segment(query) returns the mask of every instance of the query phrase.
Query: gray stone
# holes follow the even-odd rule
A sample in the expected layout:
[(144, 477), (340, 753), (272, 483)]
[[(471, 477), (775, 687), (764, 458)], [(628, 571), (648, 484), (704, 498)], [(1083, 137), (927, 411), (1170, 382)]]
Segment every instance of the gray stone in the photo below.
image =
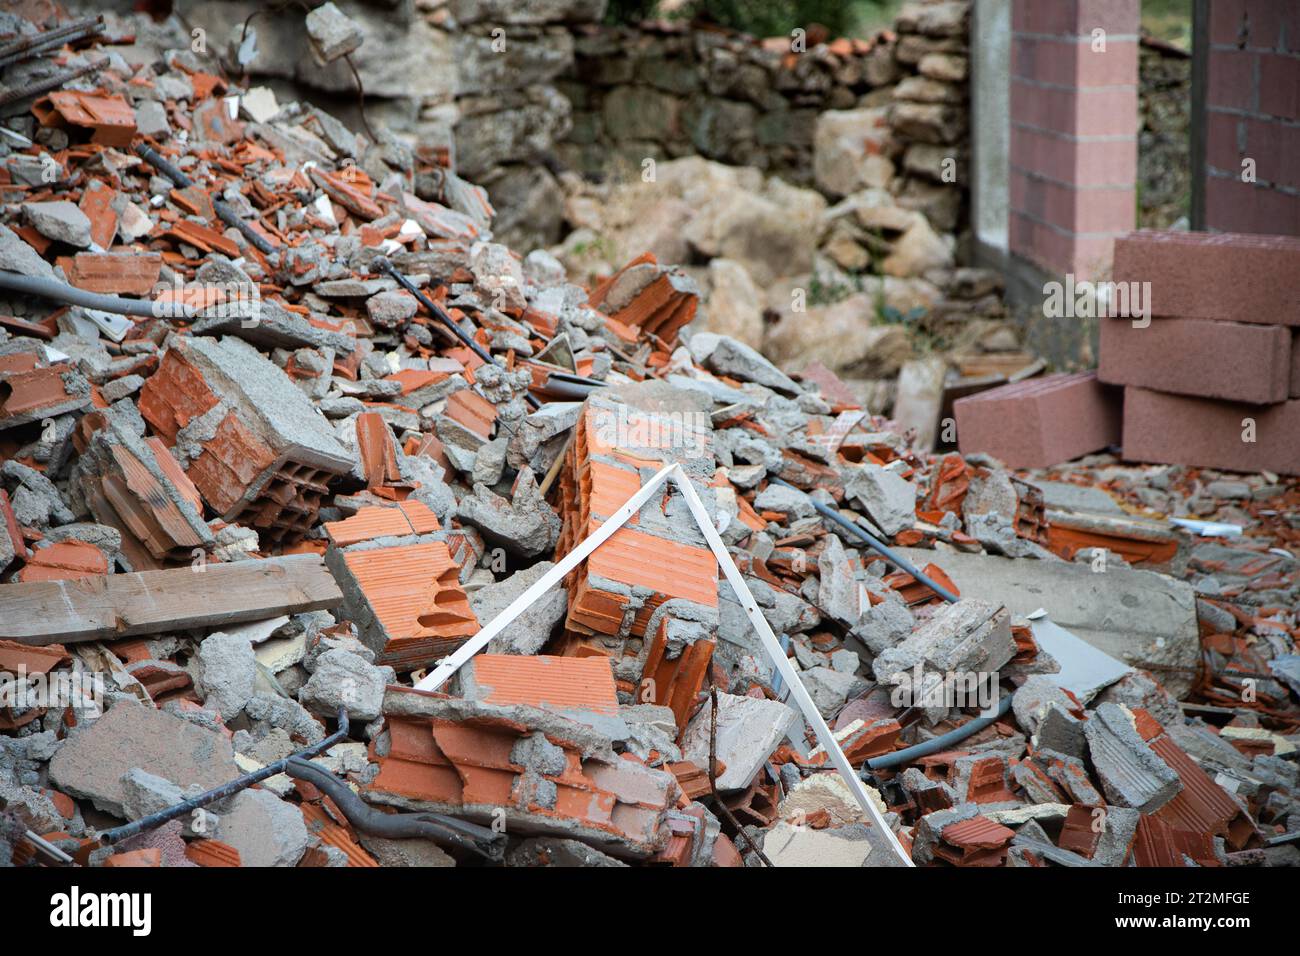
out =
[(776, 867), (858, 867), (870, 865), (885, 865), (886, 852), (873, 855), (876, 848), (871, 838), (871, 828), (864, 824), (853, 824), (846, 826), (822, 829), (793, 825), (785, 820), (781, 820), (765, 832), (762, 845), (764, 854)]
[(730, 337), (752, 348), (759, 348), (762, 344), (764, 325), (762, 296), (746, 269), (739, 263), (723, 258), (715, 258), (709, 262), (709, 286), (705, 330)]
[[(786, 292), (780, 302), (769, 298), (769, 307), (782, 317), (767, 330), (764, 351), (785, 368), (801, 368), (817, 361), (833, 371), (851, 371), (854, 377), (886, 378), (895, 376), (914, 352), (908, 332), (901, 324), (874, 324), (879, 297), (883, 298), (885, 306), (905, 314), (913, 308), (925, 308), (924, 303), (939, 301), (939, 291), (923, 280), (904, 280), (888, 277), (881, 283), (879, 277), (867, 277), (868, 290), (825, 305), (811, 305), (803, 312), (792, 311), (790, 293)], [(806, 285), (796, 288), (807, 294)]]
[(1068, 709), (1074, 705), (1069, 696), (1056, 682), (1046, 675), (1030, 675), (1013, 696), (1012, 709), (1017, 722), (1027, 735), (1032, 736), (1037, 733), (1043, 720), (1053, 705)]
[(845, 548), (837, 535), (829, 535), (826, 539), (826, 544), (818, 558), (818, 587), (817, 604), (826, 613), (850, 627), (858, 621), (862, 611), (861, 587), (855, 576)]
[(219, 711), (223, 719), (228, 722), (237, 717), (254, 694), (257, 674), (255, 655), (251, 642), (243, 636), (217, 632), (206, 637), (198, 648), (198, 685), (203, 694), (206, 707)]
[(28, 243), (6, 226), (0, 224), (0, 269), (34, 277), (52, 278), (54, 274), (53, 269)]
[(346, 707), (352, 720), (367, 721), (380, 717), (385, 687), (396, 679), (392, 668), (375, 666), (356, 654), (337, 648), (325, 652), (315, 659), (311, 677), (299, 694), (299, 700), (305, 707), (317, 713), (333, 716), (340, 706)]
[(176, 805), (187, 798), (182, 790), (170, 781), (138, 768), (132, 768), (122, 778), (123, 799), (122, 803), (126, 819), (133, 821)]
[(732, 338), (712, 333), (701, 332), (691, 337), (688, 346), (694, 358), (717, 373), (756, 383), (790, 395), (800, 394), (801, 388), (754, 349)]
[(828, 110), (817, 116), (814, 132), (813, 172), (818, 188), (832, 196), (846, 196), (865, 188), (886, 188), (894, 177), (894, 165), (888, 155), (891, 132), (887, 122), (888, 107), (850, 110)]
[(20, 523), (43, 527), (52, 519), (59, 524), (73, 521), (75, 517), (66, 505), (57, 487), (44, 474), (17, 461), (7, 460), (0, 468), (0, 473), (5, 477), (16, 480), (21, 484), (18, 491), (28, 493), (21, 497), (16, 493), (13, 500), (15, 514)]
[[(716, 756), (726, 767), (716, 783), (720, 791), (745, 789), (781, 742), (799, 723), (798, 714), (788, 706), (777, 701), (718, 693)], [(684, 757), (702, 767), (707, 767), (709, 756), (711, 707), (706, 704), (690, 722), (683, 736), (682, 747)]]
[(628, 865), (577, 840), (547, 837), (532, 837), (522, 841), (507, 854), (506, 865), (513, 867), (623, 867)]
[(816, 513), (814, 508), (806, 493), (794, 488), (774, 484), (770, 484), (754, 498), (754, 507), (759, 511), (774, 511), (784, 513), (792, 520), (808, 517)]
[(170, 128), (163, 104), (152, 100), (146, 100), (138, 105), (135, 109), (135, 117), (137, 130), (141, 135), (153, 137), (170, 135)]
[(327, 2), (308, 13), (305, 20), (307, 33), (311, 40), (313, 50), (322, 64), (331, 62), (359, 48), (366, 37), (359, 25), (350, 19), (332, 2)]
[(246, 867), (294, 867), (308, 849), (309, 835), (301, 810), (265, 789), (247, 789), (236, 795), (221, 814), (216, 837), (239, 851), (242, 865)]
[(415, 298), (405, 291), (395, 290), (382, 292), (372, 296), (366, 302), (367, 313), (372, 322), (384, 328), (394, 328), (415, 315), (419, 308)]
[(58, 789), (74, 797), (90, 799), (96, 807), (118, 816), (125, 816), (123, 776), (135, 767), (184, 787), (196, 784), (206, 790), (240, 776), (228, 738), (148, 705), (122, 701), (113, 705), (101, 718), (68, 738), (49, 764), (50, 780)]
[(90, 220), (74, 203), (64, 200), (24, 204), (22, 208), (29, 223), (43, 236), (81, 248), (89, 247), (92, 241)]
[(1090, 757), (1109, 803), (1150, 813), (1160, 808), (1182, 790), (1183, 784), (1177, 773), (1156, 755), (1137, 732), (1131, 712), (1117, 704), (1105, 703), (1096, 708), (1085, 727)]
[(903, 642), (880, 653), (872, 664), (877, 679), (892, 686), (900, 683), (916, 665), (943, 675), (961, 675), (994, 672), (1008, 663), (1016, 650), (1010, 631), (1010, 616), (1005, 608), (993, 603), (972, 598), (965, 598), (956, 603), (943, 605)]
[(822, 666), (817, 666), (804, 671), (799, 676), (822, 715), (828, 719), (837, 712), (851, 696), (856, 696), (866, 691), (868, 683), (853, 673)]
[(865, 608), (852, 630), (853, 636), (862, 641), (873, 654), (877, 655), (906, 639), (915, 627), (915, 619), (902, 599), (891, 592), (882, 603)]
[(138, 374), (127, 375), (104, 384), (101, 388), (101, 393), (104, 399), (111, 404), (136, 393), (144, 385), (144, 378)]
[(526, 558), (534, 558), (553, 549), (559, 537), (561, 520), (539, 493), (535, 477), (529, 468), (521, 471), (514, 490), (513, 500), (508, 501), (481, 484), (475, 486), (473, 493), (461, 499), (455, 515), (458, 519), (479, 529), (486, 539)]
[(870, 519), (885, 535), (892, 536), (915, 524), (916, 488), (911, 482), (879, 465), (866, 463), (848, 471), (844, 480), (845, 494), (861, 505)]
[(361, 833), (359, 837), (361, 844), (384, 867), (455, 867), (455, 860), (433, 841), (425, 839), (389, 839)]
[[(567, 608), (567, 593), (562, 585), (557, 585), (541, 596), (487, 645), (485, 653), (532, 655), (540, 651), (559, 622), (564, 618)], [(471, 595), (471, 606), (481, 625), (486, 626), (525, 591), (554, 566), (553, 562), (540, 561), (500, 581), (484, 586)]]

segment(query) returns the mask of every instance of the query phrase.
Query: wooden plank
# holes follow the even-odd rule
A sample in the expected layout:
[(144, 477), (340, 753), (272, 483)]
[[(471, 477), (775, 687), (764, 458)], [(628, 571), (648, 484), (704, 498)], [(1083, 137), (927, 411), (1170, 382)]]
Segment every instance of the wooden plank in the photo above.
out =
[(318, 554), (300, 554), (267, 559), (208, 564), (201, 569), (185, 568), (110, 575), (90, 578), (0, 585), (0, 638), (37, 646), (61, 642), (103, 640), (197, 628), (224, 626), (310, 610), (330, 609), (342, 604), (342, 593)]

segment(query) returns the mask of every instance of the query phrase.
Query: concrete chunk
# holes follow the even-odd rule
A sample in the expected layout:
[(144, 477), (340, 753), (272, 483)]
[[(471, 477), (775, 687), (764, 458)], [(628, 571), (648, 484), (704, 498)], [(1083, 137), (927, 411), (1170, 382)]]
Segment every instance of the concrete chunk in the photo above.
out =
[(918, 664), (928, 671), (936, 671), (943, 675), (996, 671), (1008, 663), (1016, 650), (1010, 631), (1010, 616), (1006, 609), (991, 602), (969, 598), (944, 606), (900, 644), (884, 651), (874, 660), (873, 668), (878, 681), (897, 686)]
[(240, 776), (229, 740), (215, 732), (146, 705), (120, 702), (95, 722), (66, 741), (50, 763), (50, 780), (57, 788), (72, 796), (91, 800), (97, 808), (125, 817), (123, 776), (136, 767), (184, 788), (192, 784), (208, 789)]
[(1137, 732), (1131, 712), (1119, 705), (1106, 703), (1099, 706), (1085, 726), (1090, 756), (1109, 803), (1150, 813), (1160, 808), (1182, 790), (1183, 784), (1177, 773), (1156, 755)]
[(85, 249), (91, 245), (91, 227), (90, 220), (75, 203), (65, 200), (24, 204), (23, 210), (32, 227), (43, 236)]
[[(1188, 584), (1150, 571), (1113, 568), (1097, 573), (1086, 565), (963, 554), (944, 554), (936, 561), (934, 551), (903, 548), (898, 553), (919, 566), (933, 561), (949, 575), (962, 594), (1005, 605), (1013, 615), (1024, 616), (1042, 607), (1048, 610), (1052, 621), (1094, 647), (1126, 663), (1141, 667), (1145, 662), (1194, 669), (1200, 654), (1194, 589)], [(1174, 696), (1184, 697), (1191, 687), (1190, 673), (1162, 669), (1160, 679)]]
[[(716, 756), (726, 767), (716, 782), (720, 792), (746, 788), (762, 766), (785, 737), (798, 723), (798, 714), (785, 704), (776, 701), (718, 693)], [(689, 723), (683, 738), (683, 756), (705, 769), (709, 759), (710, 725), (710, 705), (706, 704)]]
[[(560, 620), (564, 618), (567, 608), (567, 592), (559, 585), (545, 593), (488, 644), (484, 652), (494, 654), (535, 654), (539, 652)], [(471, 596), (471, 605), (479, 621), (486, 626), (554, 566), (553, 562), (540, 561), (500, 581), (481, 588)]]
[(221, 814), (217, 838), (239, 850), (242, 866), (259, 867), (291, 867), (296, 865), (307, 849), (309, 836), (301, 811), (295, 806), (282, 800), (267, 789), (247, 789), (234, 797), (228, 810)]
[(913, 484), (881, 466), (869, 463), (853, 469), (846, 475), (844, 483), (846, 496), (855, 500), (883, 533), (891, 536), (913, 526), (915, 522), (916, 490)]
[(332, 62), (358, 49), (364, 40), (365, 34), (359, 25), (348, 17), (332, 2), (328, 2), (312, 10), (306, 17), (305, 24), (315, 57), (323, 64)]
[(210, 635), (200, 644), (198, 655), (200, 673), (198, 683), (204, 695), (204, 702), (207, 707), (219, 711), (223, 719), (228, 722), (238, 716), (254, 693), (257, 673), (255, 656), (251, 642), (240, 635), (217, 632)]

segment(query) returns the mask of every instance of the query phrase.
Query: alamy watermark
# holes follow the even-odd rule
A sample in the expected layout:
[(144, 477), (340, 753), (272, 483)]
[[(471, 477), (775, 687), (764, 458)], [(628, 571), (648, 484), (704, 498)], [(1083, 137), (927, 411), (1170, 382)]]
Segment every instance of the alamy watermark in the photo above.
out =
[(195, 308), (195, 317), (222, 319), (239, 319), (242, 328), (256, 328), (260, 323), (262, 315), (262, 303), (260, 289), (256, 283), (237, 281), (222, 283), (185, 282), (179, 275), (174, 274), (170, 282), (160, 280), (153, 289), (153, 310), (156, 317), (166, 317), (177, 308), (188, 304)]
[(94, 708), (102, 711), (105, 685), (103, 676), (100, 672), (78, 671), (62, 671), (28, 674), (25, 664), (19, 664), (14, 673), (0, 673), (0, 707), (11, 708), (20, 712), (35, 708), (53, 709), (71, 707), (78, 710)]
[(646, 448), (678, 452), (689, 458), (705, 455), (711, 423), (709, 415), (702, 412), (662, 412), (651, 414), (629, 409), (627, 405), (619, 403), (615, 412), (603, 409), (599, 413), (596, 434), (598, 441), (604, 445), (629, 449)]
[(995, 671), (989, 672), (976, 671), (939, 673), (925, 670), (918, 662), (910, 671), (902, 671), (891, 675), (890, 680), (896, 683), (891, 691), (890, 704), (896, 708), (915, 707), (979, 708), (981, 716), (995, 716), (998, 702), (999, 673)]
[(1043, 285), (1044, 298), (1043, 313), (1047, 318), (1132, 318), (1134, 328), (1146, 328), (1151, 322), (1151, 284), (1147, 282), (1129, 282), (1077, 280), (1073, 274), (1066, 274), (1064, 282), (1052, 280)]

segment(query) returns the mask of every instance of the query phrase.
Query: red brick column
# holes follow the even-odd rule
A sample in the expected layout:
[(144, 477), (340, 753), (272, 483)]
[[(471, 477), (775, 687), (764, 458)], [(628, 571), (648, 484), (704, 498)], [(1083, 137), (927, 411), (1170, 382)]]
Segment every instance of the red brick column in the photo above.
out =
[[(1290, 0), (1212, 0), (1210, 7), (1208, 75), (1206, 97), (1206, 144), (1205, 225), (1209, 231), (1300, 235), (1300, 3)], [(1254, 160), (1254, 183), (1243, 179), (1244, 161)]]
[(1012, 26), (1009, 244), (1012, 252), (1057, 275), (1072, 273), (1079, 278), (1102, 278), (1109, 272), (1114, 238), (1135, 227), (1138, 108), (1138, 52), (1139, 0), (1013, 0)]

